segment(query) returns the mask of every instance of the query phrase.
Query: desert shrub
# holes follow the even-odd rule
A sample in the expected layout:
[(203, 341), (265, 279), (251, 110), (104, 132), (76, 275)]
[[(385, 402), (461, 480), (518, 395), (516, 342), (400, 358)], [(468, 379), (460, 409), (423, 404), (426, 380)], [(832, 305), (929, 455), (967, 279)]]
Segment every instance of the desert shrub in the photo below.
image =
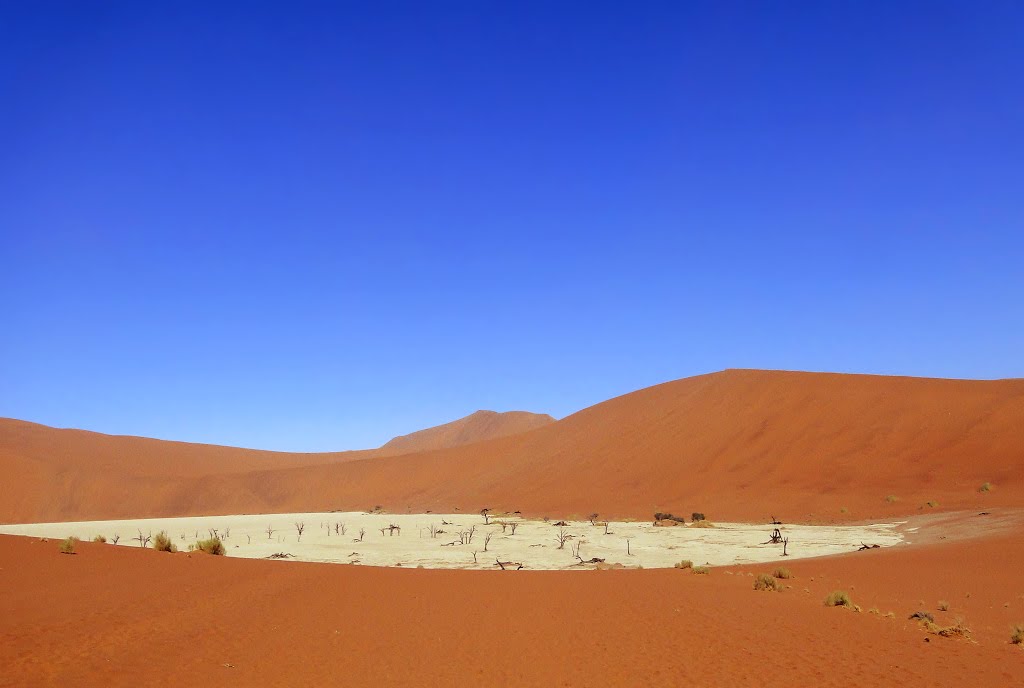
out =
[(201, 551), (213, 555), (225, 555), (225, 549), (219, 537), (212, 537), (207, 539), (196, 542), (194, 547), (194, 551)]
[(104, 535), (96, 535), (92, 540), (92, 542), (97, 543), (106, 543), (107, 541)]
[(938, 604), (938, 610), (941, 611), (945, 612), (949, 610), (949, 603), (946, 601), (939, 601)]
[(956, 637), (970, 639), (971, 635), (971, 631), (966, 625), (964, 619), (958, 617), (954, 624), (946, 627), (942, 627), (929, 621), (925, 621), (924, 624), (928, 631), (942, 637)]
[(885, 497), (885, 501), (890, 504), (894, 503), (898, 501), (898, 497), (895, 495), (890, 494)]
[(705, 514), (700, 512), (693, 512), (691, 516), (692, 516), (691, 521), (705, 521)]
[(152, 543), (153, 548), (158, 551), (171, 552), (177, 552), (177, 548), (171, 540), (166, 531), (161, 531), (154, 536)]
[(851, 607), (852, 603), (850, 597), (845, 591), (837, 590), (829, 594), (824, 601), (825, 606), (834, 607), (838, 606)]
[(690, 527), (701, 528), (714, 528), (714, 526), (711, 522), (701, 519), (703, 520), (699, 520), (693, 521), (690, 525)]
[(690, 569), (694, 566), (691, 560), (682, 560), (674, 565), (674, 568), (681, 569)]
[(935, 508), (939, 505), (937, 501), (931, 500), (930, 500), (926, 502), (926, 505), (931, 508)]
[(60, 545), (60, 552), (64, 554), (74, 554), (75, 547), (79, 539), (73, 536), (64, 539)]
[(694, 574), (698, 574), (705, 575), (709, 573), (709, 568), (706, 566), (696, 566), (691, 569)]
[(910, 620), (914, 620), (923, 621), (927, 623), (934, 623), (934, 616), (930, 612), (924, 611), (917, 611), (912, 614), (908, 617)]
[(760, 574), (755, 579), (753, 585), (753, 590), (760, 590), (775, 591), (779, 590), (778, 584), (775, 577), (767, 574)]
[(772, 576), (778, 579), (791, 579), (792, 575), (790, 571), (786, 568), (782, 567), (778, 567), (773, 571)]
[(990, 482), (986, 482), (980, 486), (979, 491), (983, 493), (989, 492), (994, 488)]
[(655, 521), (670, 520), (680, 523), (685, 523), (685, 519), (682, 517), (678, 517), (670, 513), (662, 512), (655, 512), (654, 517)]
[(1010, 642), (1018, 645), (1024, 644), (1024, 624), (1017, 624), (1013, 627)]
[(871, 614), (878, 615), (881, 613), (880, 612), (877, 607), (873, 607), (868, 609), (868, 613)]
[(841, 507), (840, 509), (840, 513), (844, 514), (848, 513), (848, 509), (845, 507)]

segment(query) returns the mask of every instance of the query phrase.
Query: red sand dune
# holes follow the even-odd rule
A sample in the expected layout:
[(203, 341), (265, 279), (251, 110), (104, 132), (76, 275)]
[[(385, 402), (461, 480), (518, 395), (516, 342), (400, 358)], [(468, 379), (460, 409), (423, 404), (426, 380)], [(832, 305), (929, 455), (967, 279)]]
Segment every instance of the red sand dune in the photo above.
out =
[[(862, 552), (830, 558), (787, 563), (795, 575), (783, 593), (755, 592), (745, 569), (714, 569), (706, 577), (678, 570), (535, 572), (495, 572), (394, 569), (247, 560), (158, 552), (82, 542), (75, 556), (58, 554), (58, 542), (0, 536), (0, 590), (4, 591), (0, 628), (0, 686), (283, 686), (316, 685), (377, 686), (767, 686), (882, 686), (903, 685), (1003, 687), (1024, 683), (1024, 650), (1008, 643), (1011, 623), (1024, 621), (1019, 572), (1024, 566), (1024, 542), (1017, 531), (969, 540)], [(944, 624), (962, 614), (973, 631), (974, 642), (930, 636), (905, 617), (923, 604)], [(823, 607), (823, 597), (838, 586), (848, 590), (863, 612)], [(935, 611), (939, 598), (952, 603), (948, 614)]]
[[(291, 455), (103, 436), (31, 426), (31, 432), (10, 432), (27, 425), (9, 421), (0, 426), (0, 467), (9, 478), (0, 489), (0, 522), (367, 508), (379, 504), (392, 511), (495, 509), (554, 515), (587, 514), (647, 518), (655, 511), (704, 511), (711, 519), (763, 519), (772, 514), (785, 520), (806, 522), (875, 519), (933, 510), (924, 502), (937, 501), (939, 511), (1024, 504), (1024, 380), (970, 381), (854, 375), (732, 370), (667, 383), (619, 397), (529, 431), (454, 448), (383, 457), (376, 453)], [(989, 493), (977, 491), (987, 481), (996, 487)], [(135, 441), (130, 451), (118, 443)]]
[(402, 454), (450, 448), (524, 432), (555, 422), (550, 415), (516, 411), (499, 413), (492, 411), (482, 410), (452, 422), (394, 438), (380, 448), (381, 453), (394, 454)]

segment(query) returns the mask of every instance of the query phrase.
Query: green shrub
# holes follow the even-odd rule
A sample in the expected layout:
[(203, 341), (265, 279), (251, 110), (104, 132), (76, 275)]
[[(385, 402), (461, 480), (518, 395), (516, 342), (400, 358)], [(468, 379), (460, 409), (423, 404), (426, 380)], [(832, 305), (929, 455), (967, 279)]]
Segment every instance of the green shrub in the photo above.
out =
[(852, 603), (850, 597), (845, 591), (837, 590), (829, 594), (824, 601), (825, 606), (834, 607), (838, 606), (851, 607)]
[(787, 580), (792, 578), (791, 572), (787, 568), (779, 567), (774, 570), (772, 574), (774, 578)]
[(753, 585), (754, 590), (778, 591), (779, 589), (778, 584), (775, 577), (767, 574), (759, 574), (755, 579)]
[(682, 560), (674, 565), (674, 568), (679, 569), (690, 569), (694, 566), (691, 560)]
[(165, 531), (159, 531), (154, 537), (152, 543), (153, 548), (158, 551), (171, 552), (177, 552), (177, 548)]
[(77, 537), (72, 536), (65, 539), (61, 542), (60, 547), (60, 552), (64, 554), (74, 554), (75, 547), (79, 540)]
[(213, 537), (207, 539), (198, 541), (194, 547), (194, 551), (201, 551), (213, 555), (225, 555), (225, 549), (219, 537)]

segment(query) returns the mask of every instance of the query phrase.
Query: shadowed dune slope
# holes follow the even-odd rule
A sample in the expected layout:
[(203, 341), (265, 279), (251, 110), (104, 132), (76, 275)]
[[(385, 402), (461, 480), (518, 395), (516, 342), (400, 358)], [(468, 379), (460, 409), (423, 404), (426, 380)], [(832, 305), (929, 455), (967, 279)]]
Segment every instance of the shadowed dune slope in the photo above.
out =
[[(368, 508), (379, 503), (389, 510), (517, 510), (540, 515), (599, 514), (648, 518), (654, 510), (703, 511), (712, 519), (762, 519), (773, 514), (785, 520), (807, 522), (895, 517), (924, 510), (1022, 504), (1024, 493), (1024, 380), (972, 381), (789, 372), (731, 370), (667, 383), (622, 396), (527, 432), (449, 449), (338, 463), (217, 470), (197, 466), (195, 474), (107, 474), (104, 454), (77, 453), (77, 464), (54, 476), (47, 457), (33, 452), (34, 463), (11, 470), (40, 471), (29, 494), (8, 485), (0, 496), (0, 520), (47, 520)], [(0, 455), (7, 470), (20, 456), (6, 449)], [(987, 493), (977, 491), (985, 481), (995, 486)]]
[(555, 422), (550, 415), (516, 411), (499, 413), (492, 411), (482, 410), (452, 422), (394, 438), (380, 448), (382, 454), (402, 454), (450, 448), (528, 431)]

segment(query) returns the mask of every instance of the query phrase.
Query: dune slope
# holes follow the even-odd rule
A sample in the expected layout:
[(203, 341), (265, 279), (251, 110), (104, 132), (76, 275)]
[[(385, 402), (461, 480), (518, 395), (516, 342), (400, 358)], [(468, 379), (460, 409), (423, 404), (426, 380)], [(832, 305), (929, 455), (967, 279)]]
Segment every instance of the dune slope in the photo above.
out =
[[(403, 455), (307, 465), (214, 470), (196, 467), (194, 475), (108, 474), (108, 455), (96, 448), (68, 450), (71, 457), (56, 474), (46, 452), (11, 452), (6, 436), (0, 436), (0, 461), (18, 476), (36, 471), (31, 495), (7, 487), (0, 496), (0, 520), (51, 520), (368, 508), (378, 504), (392, 511), (495, 509), (556, 516), (598, 512), (609, 516), (647, 518), (656, 510), (706, 512), (711, 519), (765, 519), (770, 515), (805, 522), (891, 518), (922, 511), (1021, 504), (1024, 500), (1024, 380), (968, 381), (852, 375), (734, 370), (670, 382), (619, 397), (532, 430), (469, 445)], [(978, 492), (985, 481), (995, 486), (990, 492)]]
[(398, 454), (445, 449), (524, 432), (555, 422), (550, 415), (516, 411), (499, 413), (492, 411), (482, 410), (455, 421), (394, 438), (380, 448), (381, 452), (387, 454)]

